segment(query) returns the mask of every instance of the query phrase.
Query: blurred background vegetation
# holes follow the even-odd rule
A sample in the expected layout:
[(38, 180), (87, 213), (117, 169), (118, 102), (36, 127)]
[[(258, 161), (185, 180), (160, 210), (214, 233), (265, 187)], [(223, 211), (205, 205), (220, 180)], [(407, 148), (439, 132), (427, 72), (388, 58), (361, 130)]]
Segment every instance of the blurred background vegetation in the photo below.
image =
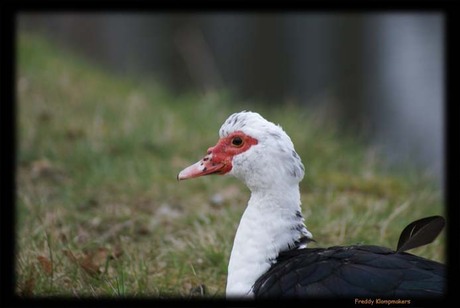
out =
[[(92, 296), (183, 297), (200, 296), (219, 297), (224, 295), (228, 259), (235, 230), (250, 194), (243, 185), (230, 177), (210, 177), (179, 183), (175, 180), (177, 172), (198, 159), (217, 141), (219, 128), (229, 114), (245, 109), (256, 111), (275, 123), (280, 123), (291, 137), (306, 167), (306, 176), (301, 185), (303, 209), (307, 224), (320, 246), (344, 245), (357, 243), (374, 244), (395, 248), (399, 234), (405, 225), (423, 216), (443, 215), (442, 176), (442, 16), (434, 14), (381, 14), (372, 16), (351, 14), (54, 14), (21, 14), (18, 19), (17, 56), (17, 245), (16, 258), (17, 292), (23, 296)], [(431, 245), (410, 252), (444, 262), (444, 234)]]
[(240, 13), (236, 12), (182, 13), (65, 13), (19, 14), (18, 19), (19, 28), (38, 32), (76, 53), (83, 55), (93, 63), (120, 74), (152, 79), (170, 89), (174, 94), (192, 92), (203, 94), (215, 91), (227, 91), (240, 101), (259, 101), (267, 105), (278, 105), (288, 102), (301, 106), (320, 108), (326, 113), (329, 120), (337, 122), (345, 129), (351, 129), (353, 134), (364, 134), (368, 142), (381, 148), (388, 159), (395, 162), (412, 161), (421, 168), (435, 175), (441, 186), (443, 177), (444, 26), (445, 19), (442, 13), (419, 12), (391, 12), (385, 13)]

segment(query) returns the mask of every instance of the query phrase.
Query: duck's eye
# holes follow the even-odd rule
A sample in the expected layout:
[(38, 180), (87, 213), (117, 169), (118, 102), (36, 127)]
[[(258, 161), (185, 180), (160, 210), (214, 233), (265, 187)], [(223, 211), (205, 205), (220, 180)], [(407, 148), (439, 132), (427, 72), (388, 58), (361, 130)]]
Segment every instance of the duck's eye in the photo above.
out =
[(237, 136), (238, 137), (234, 137), (231, 142), (232, 145), (238, 147), (242, 146), (243, 144), (243, 140), (242, 138)]

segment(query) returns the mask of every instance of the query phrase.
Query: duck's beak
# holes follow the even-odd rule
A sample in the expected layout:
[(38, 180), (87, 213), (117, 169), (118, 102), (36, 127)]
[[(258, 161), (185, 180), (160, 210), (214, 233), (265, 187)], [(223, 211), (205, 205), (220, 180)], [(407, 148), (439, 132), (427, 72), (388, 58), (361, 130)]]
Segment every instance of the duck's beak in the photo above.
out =
[(213, 160), (213, 155), (211, 151), (208, 151), (208, 154), (202, 159), (196, 163), (182, 170), (177, 176), (177, 180), (183, 180), (203, 176), (213, 174), (223, 174), (228, 172), (227, 164), (223, 161), (219, 161), (214, 158)]

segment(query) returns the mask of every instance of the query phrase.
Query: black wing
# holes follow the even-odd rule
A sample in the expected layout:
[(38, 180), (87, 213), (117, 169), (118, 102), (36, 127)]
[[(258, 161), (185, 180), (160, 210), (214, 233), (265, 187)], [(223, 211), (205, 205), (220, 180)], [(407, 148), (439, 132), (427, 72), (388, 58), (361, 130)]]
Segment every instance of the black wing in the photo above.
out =
[(415, 297), (442, 296), (444, 287), (444, 265), (436, 262), (407, 253), (393, 251), (384, 247), (361, 245), (344, 247), (310, 248), (282, 252), (273, 266), (255, 282), (253, 289), (256, 297), (347, 297), (366, 296)]

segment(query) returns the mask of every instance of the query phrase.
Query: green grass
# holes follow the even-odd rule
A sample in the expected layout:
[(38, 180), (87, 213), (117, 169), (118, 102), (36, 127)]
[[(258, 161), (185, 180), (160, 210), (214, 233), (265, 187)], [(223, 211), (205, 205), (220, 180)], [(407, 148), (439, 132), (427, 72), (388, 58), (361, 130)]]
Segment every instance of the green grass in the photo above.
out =
[[(34, 35), (22, 33), (18, 39), (17, 122), (17, 243), (16, 259), (17, 291), (21, 296), (122, 297), (181, 297), (200, 296), (199, 287), (204, 284), (207, 297), (222, 297), (225, 292), (227, 264), (235, 230), (250, 194), (242, 183), (230, 177), (207, 177), (179, 183), (176, 179), (177, 172), (202, 157), (208, 147), (216, 143), (220, 126), (229, 114), (245, 109), (257, 111), (273, 122), (280, 123), (291, 137), (306, 167), (306, 177), (301, 184), (303, 208), (308, 227), (320, 246), (361, 243), (382, 245), (395, 248), (400, 231), (409, 222), (425, 216), (443, 214), (442, 194), (431, 178), (411, 167), (395, 170), (387, 167), (383, 158), (375, 149), (364, 146), (356, 136), (341, 134), (336, 126), (317, 112), (286, 104), (275, 107), (233, 101), (230, 95), (222, 93), (174, 95), (150, 79), (142, 81), (115, 76)], [(444, 260), (445, 232), (432, 244), (410, 252), (440, 261)], [(224, 199), (216, 205), (212, 200), (217, 193)]]

